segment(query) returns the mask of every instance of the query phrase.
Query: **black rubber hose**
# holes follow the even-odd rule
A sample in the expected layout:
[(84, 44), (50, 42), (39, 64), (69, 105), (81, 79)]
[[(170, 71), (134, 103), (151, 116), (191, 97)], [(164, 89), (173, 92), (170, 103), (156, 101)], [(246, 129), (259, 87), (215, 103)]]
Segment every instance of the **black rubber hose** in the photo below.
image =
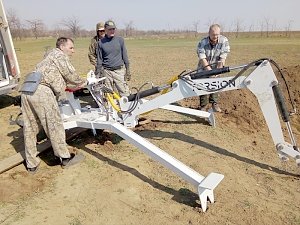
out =
[(139, 93), (132, 94), (127, 97), (129, 102), (130, 102), (136, 99), (137, 94), (139, 95), (139, 98), (142, 98), (153, 95), (154, 94), (158, 93), (162, 90), (161, 89), (160, 87), (156, 87), (143, 91), (139, 92)]
[(208, 77), (216, 75), (225, 73), (230, 72), (230, 68), (228, 67), (224, 67), (222, 68), (218, 68), (211, 70), (205, 70), (194, 73), (196, 74), (191, 74), (190, 76), (192, 80), (202, 78), (208, 78)]
[(281, 91), (278, 84), (272, 87), (272, 88), (277, 105), (279, 109), (281, 115), (284, 122), (289, 122), (289, 113), (286, 107), (285, 101)]

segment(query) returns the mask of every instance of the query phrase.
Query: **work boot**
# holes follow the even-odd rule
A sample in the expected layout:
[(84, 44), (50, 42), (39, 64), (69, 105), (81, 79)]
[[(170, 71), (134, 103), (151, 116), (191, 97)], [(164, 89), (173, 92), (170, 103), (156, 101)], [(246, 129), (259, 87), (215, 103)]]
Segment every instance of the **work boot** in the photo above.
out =
[(222, 112), (222, 111), (218, 104), (216, 103), (212, 103), (212, 108), (214, 112)]
[(38, 171), (38, 165), (37, 167), (29, 168), (27, 168), (28, 173), (33, 175), (34, 174)]
[(36, 172), (37, 174), (38, 169), (40, 165), (40, 162), (36, 167), (28, 168), (27, 169), (27, 170), (29, 174), (34, 175)]
[(79, 163), (84, 159), (84, 155), (80, 153), (78, 154), (71, 154), (71, 157), (69, 158), (64, 158), (63, 157), (62, 162), (61, 164), (62, 168), (67, 168), (74, 165)]

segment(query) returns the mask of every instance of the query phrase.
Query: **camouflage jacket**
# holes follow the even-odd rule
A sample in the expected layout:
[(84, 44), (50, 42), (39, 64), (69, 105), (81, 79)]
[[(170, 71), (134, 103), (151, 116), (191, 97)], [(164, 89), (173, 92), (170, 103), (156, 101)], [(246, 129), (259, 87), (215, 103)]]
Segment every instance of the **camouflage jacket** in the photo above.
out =
[(99, 39), (98, 36), (96, 36), (91, 39), (91, 43), (89, 47), (88, 57), (90, 62), (93, 66), (96, 66), (97, 62), (97, 47)]
[(77, 86), (82, 84), (86, 81), (76, 73), (75, 69), (71, 63), (69, 57), (65, 54), (59, 49), (55, 48), (49, 52), (41, 62), (36, 65), (35, 71), (42, 73), (43, 75), (41, 82), (41, 84), (45, 85), (51, 88), (58, 100), (62, 99), (66, 99), (65, 93), (65, 89), (68, 84)]

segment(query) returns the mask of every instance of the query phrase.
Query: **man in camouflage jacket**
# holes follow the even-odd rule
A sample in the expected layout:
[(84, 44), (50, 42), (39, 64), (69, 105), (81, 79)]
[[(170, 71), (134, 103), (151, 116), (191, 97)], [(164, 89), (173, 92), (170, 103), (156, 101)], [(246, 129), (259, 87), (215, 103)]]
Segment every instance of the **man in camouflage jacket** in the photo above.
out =
[(96, 68), (97, 60), (97, 49), (98, 41), (104, 37), (105, 36), (105, 32), (104, 23), (102, 22), (98, 22), (96, 26), (96, 36), (94, 36), (91, 40), (91, 42), (89, 48), (88, 57), (91, 64)]
[(72, 39), (62, 37), (57, 39), (56, 48), (49, 52), (46, 56), (35, 68), (35, 72), (40, 73), (42, 76), (40, 83), (39, 83), (35, 92), (30, 94), (23, 92), (21, 95), (24, 124), (23, 130), (24, 134), (26, 164), (29, 172), (35, 172), (41, 162), (37, 155), (38, 154), (36, 144), (37, 140), (36, 136), (41, 128), (43, 128), (48, 138), (50, 139), (55, 156), (59, 157), (63, 167), (70, 165), (79, 161), (79, 158), (75, 155), (71, 155), (67, 148), (65, 133), (62, 120), (59, 109), (58, 102), (66, 100), (65, 89), (68, 83), (79, 87), (83, 87), (86, 85), (86, 81), (78, 75), (70, 62), (69, 58), (74, 52), (74, 45)]

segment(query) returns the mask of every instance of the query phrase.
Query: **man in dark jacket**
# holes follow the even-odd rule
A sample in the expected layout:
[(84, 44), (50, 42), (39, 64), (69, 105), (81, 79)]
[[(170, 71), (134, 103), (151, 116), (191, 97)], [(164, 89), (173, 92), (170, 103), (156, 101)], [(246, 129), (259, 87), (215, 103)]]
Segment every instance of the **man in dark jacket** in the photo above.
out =
[(110, 20), (105, 22), (105, 37), (99, 40), (98, 44), (97, 67), (97, 73), (102, 77), (106, 77), (106, 86), (112, 90), (116, 90), (121, 96), (129, 96), (129, 88), (126, 81), (129, 81), (131, 78), (129, 66), (129, 62), (127, 52), (123, 38), (119, 36), (115, 36), (116, 27), (113, 21)]

